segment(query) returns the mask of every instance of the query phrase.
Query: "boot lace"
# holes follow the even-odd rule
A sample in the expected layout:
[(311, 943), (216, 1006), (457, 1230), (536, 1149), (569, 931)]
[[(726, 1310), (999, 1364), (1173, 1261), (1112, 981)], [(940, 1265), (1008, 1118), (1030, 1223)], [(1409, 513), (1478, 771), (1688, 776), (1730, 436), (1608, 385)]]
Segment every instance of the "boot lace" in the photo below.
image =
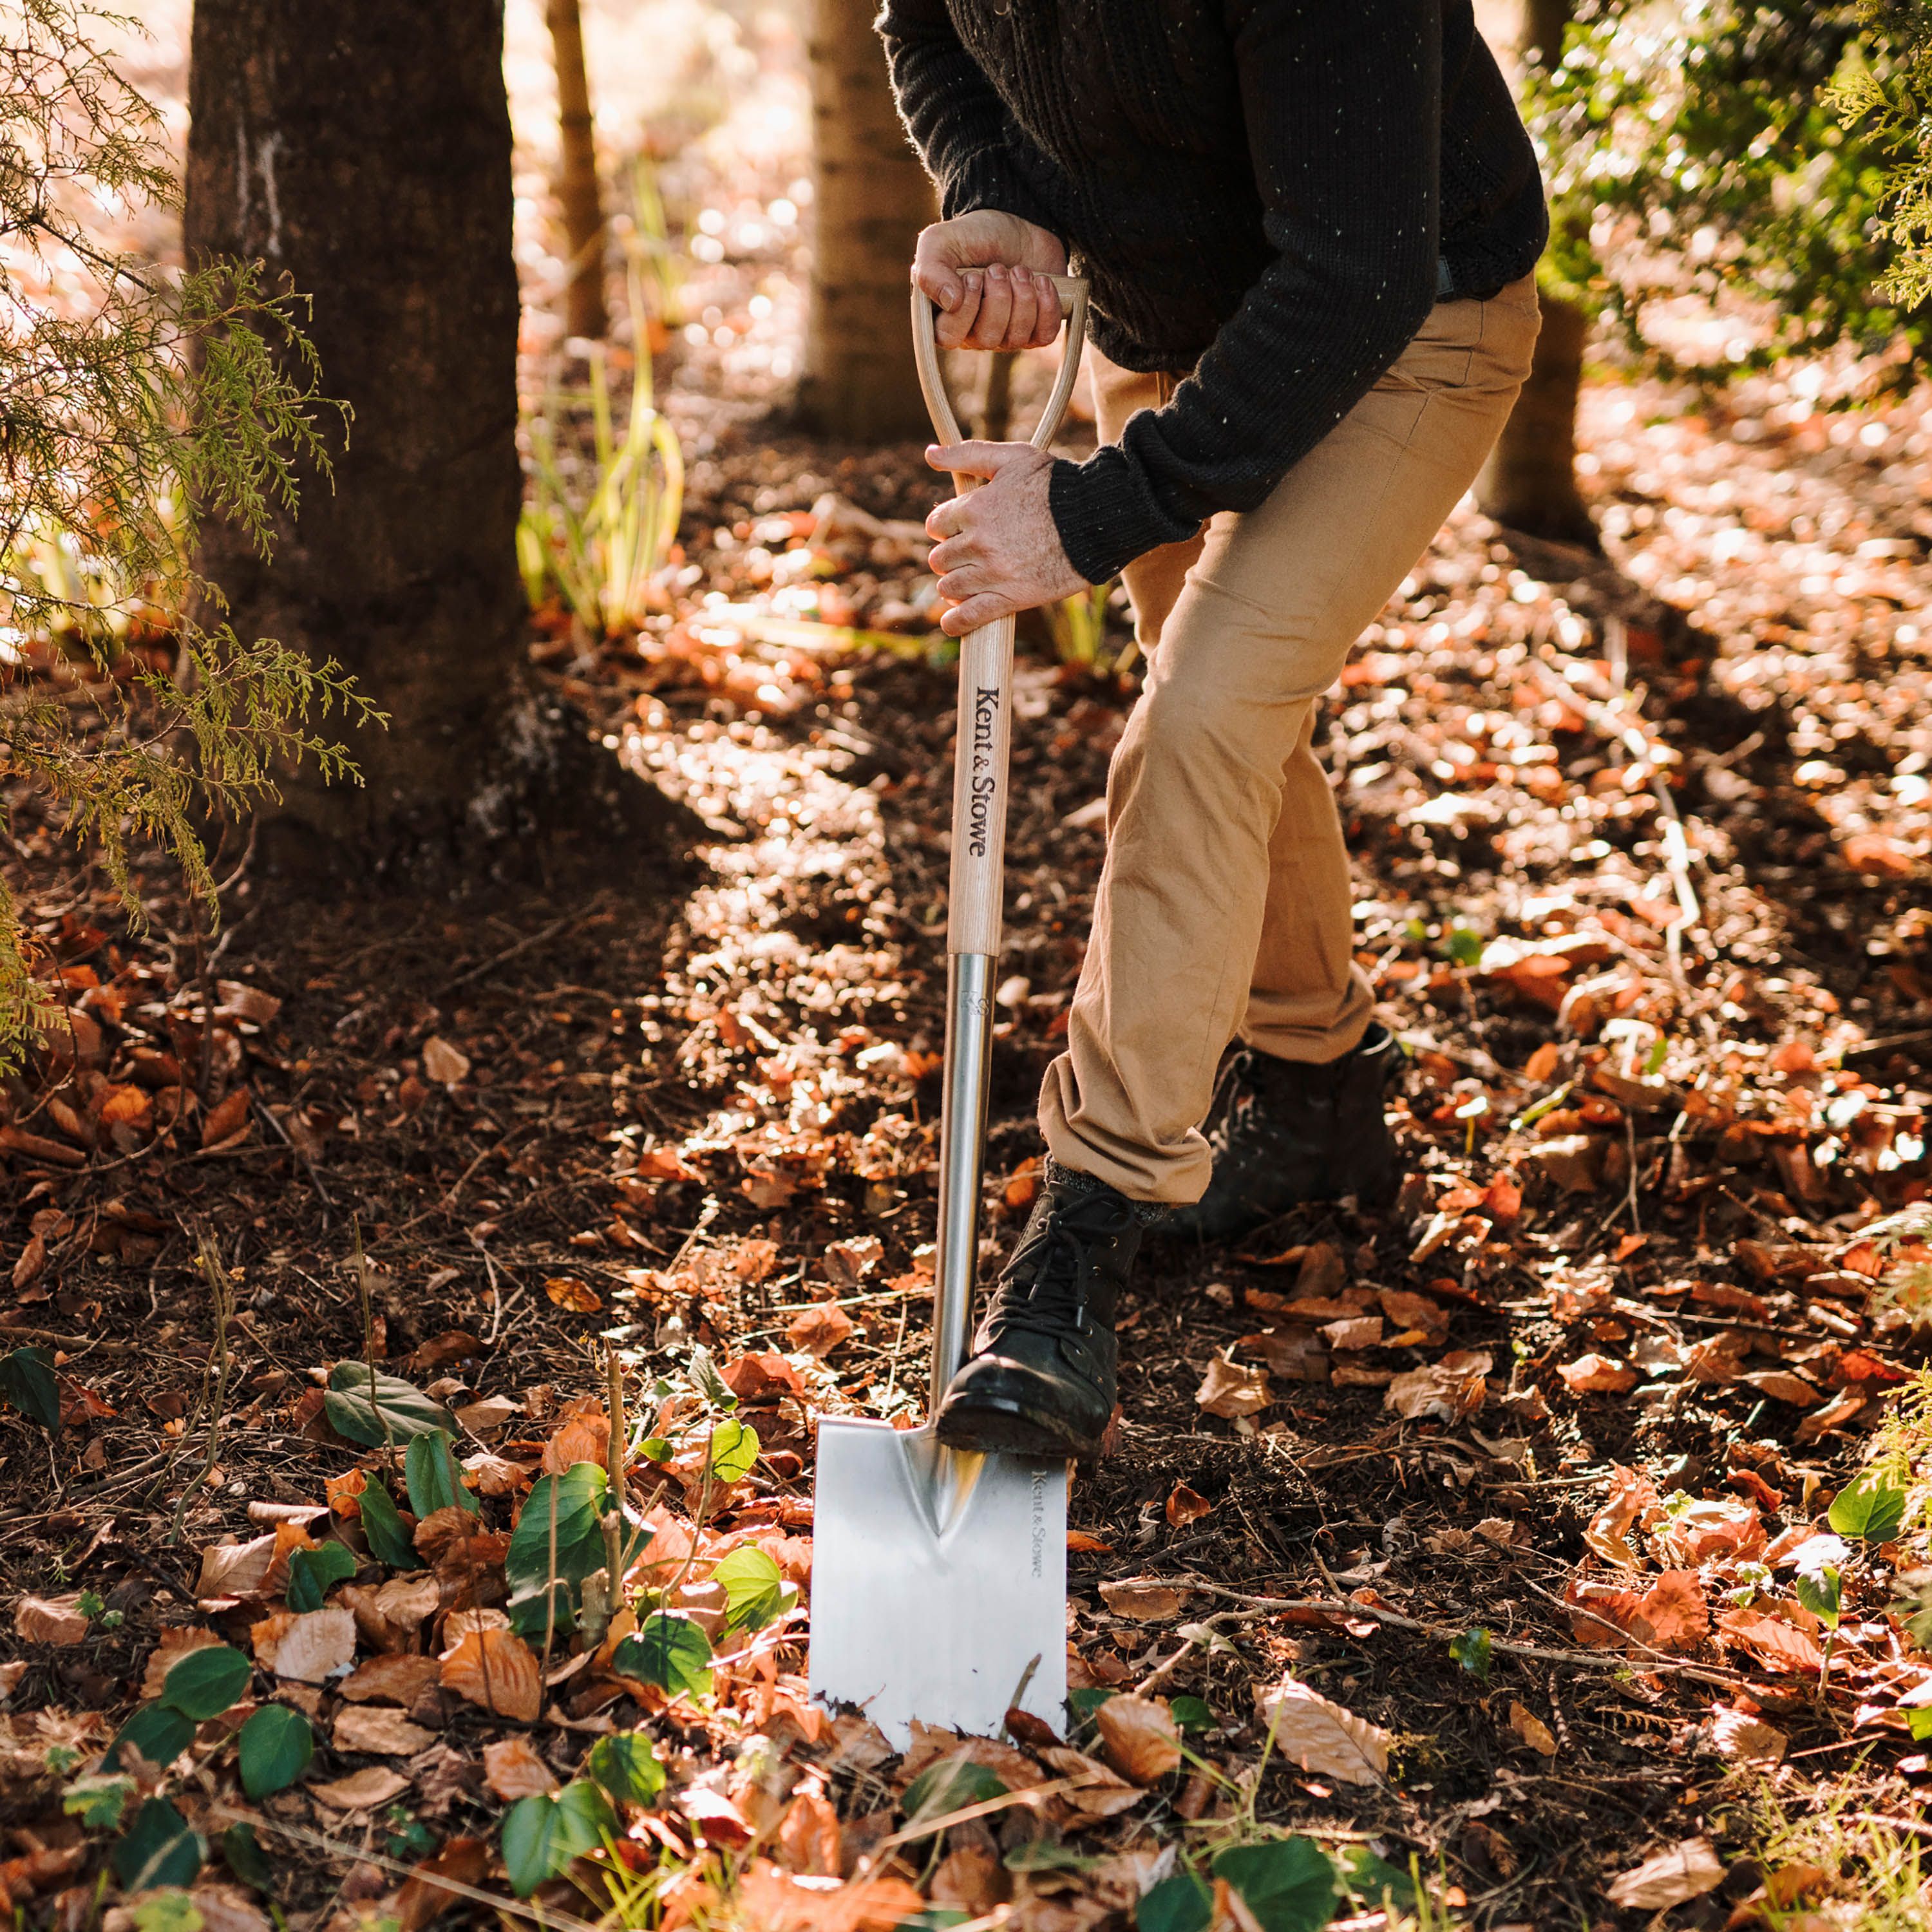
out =
[(988, 1305), (986, 1324), (994, 1332), (1022, 1330), (1052, 1338), (1084, 1324), (1087, 1262), (1091, 1244), (1124, 1234), (1133, 1222), (1133, 1208), (1124, 1200), (1097, 1194), (1063, 1201), (1032, 1226), (1022, 1240)]

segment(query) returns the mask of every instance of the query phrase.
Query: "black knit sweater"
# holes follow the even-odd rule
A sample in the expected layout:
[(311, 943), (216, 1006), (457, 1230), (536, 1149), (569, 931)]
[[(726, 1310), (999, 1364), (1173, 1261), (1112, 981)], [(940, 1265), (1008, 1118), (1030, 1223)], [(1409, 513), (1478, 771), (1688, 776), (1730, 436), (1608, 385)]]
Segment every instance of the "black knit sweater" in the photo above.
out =
[(886, 0), (879, 20), (901, 112), (942, 194), (945, 214), (1000, 208), (1058, 234), (1093, 286), (1091, 337), (1112, 360), (1137, 370), (1192, 371), (1165, 407), (1136, 416), (1120, 444), (1052, 474), (1052, 512), (1073, 567), (1096, 583), (1155, 545), (1187, 538), (1217, 509), (1250, 509), (1368, 392), (1444, 295), (1487, 296), (1532, 268), (1546, 240), (1546, 218), (1534, 153), (1466, 0)]

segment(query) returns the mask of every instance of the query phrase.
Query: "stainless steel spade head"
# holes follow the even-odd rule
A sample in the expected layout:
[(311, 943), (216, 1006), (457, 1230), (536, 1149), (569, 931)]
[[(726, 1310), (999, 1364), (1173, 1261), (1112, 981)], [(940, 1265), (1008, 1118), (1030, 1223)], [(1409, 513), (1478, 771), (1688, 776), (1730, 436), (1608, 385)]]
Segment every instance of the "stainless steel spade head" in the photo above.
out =
[(809, 1672), (812, 1694), (824, 1702), (860, 1706), (897, 1749), (905, 1748), (914, 1718), (973, 1736), (995, 1736), (1014, 1701), (1061, 1732), (1065, 1726), (1066, 1465), (1063, 1462), (959, 1454), (940, 1447), (928, 1429), (904, 1432), (880, 1422), (826, 1420), (818, 1429)]

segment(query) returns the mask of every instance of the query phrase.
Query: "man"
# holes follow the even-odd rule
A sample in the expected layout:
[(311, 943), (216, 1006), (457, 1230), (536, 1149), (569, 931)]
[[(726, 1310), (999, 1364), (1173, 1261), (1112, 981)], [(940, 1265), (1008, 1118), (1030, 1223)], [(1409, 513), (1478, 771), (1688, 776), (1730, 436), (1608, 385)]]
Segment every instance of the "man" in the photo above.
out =
[[(1395, 1053), (1353, 959), (1349, 867), (1335, 806), (1312, 745), (1319, 695), (1478, 472), (1526, 374), (1538, 321), (1532, 274), (1547, 224), (1534, 153), (1464, 0), (887, 0), (879, 20), (902, 115), (941, 190), (944, 219), (920, 238), (914, 279), (939, 306), (943, 344), (995, 350), (1050, 342), (1060, 318), (1047, 274), (1073, 266), (1091, 280), (1094, 379), (1102, 446), (1078, 466), (1015, 444), (970, 442), (928, 452), (934, 467), (988, 479), (928, 519), (949, 633), (1124, 575), (1150, 668), (1108, 776), (1108, 848), (1064, 1052), (1046, 1074), (1040, 1111), (1049, 1156), (1036, 1208), (938, 1417), (940, 1438), (957, 1446), (1079, 1455), (1096, 1449), (1115, 1402), (1114, 1310), (1144, 1228), (1166, 1218), (1208, 1237), (1237, 1234), (1312, 1198), (1387, 1199), (1398, 1177), (1382, 1094)], [(1236, 1038), (1244, 1046), (1215, 1090), (1216, 1064)]]

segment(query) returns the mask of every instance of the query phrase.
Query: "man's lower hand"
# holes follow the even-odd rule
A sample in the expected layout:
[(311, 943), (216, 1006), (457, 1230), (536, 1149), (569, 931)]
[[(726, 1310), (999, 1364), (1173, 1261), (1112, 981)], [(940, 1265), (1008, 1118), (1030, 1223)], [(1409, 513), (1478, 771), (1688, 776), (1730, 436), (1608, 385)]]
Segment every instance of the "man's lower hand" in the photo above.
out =
[(1063, 316), (1057, 292), (1047, 276), (1066, 272), (1066, 250), (1057, 236), (1018, 216), (982, 209), (930, 226), (920, 236), (912, 268), (913, 280), (940, 308), (935, 334), (941, 348), (1011, 351), (1051, 344), (1058, 334)]
[(1048, 494), (1052, 458), (1027, 443), (969, 441), (956, 445), (928, 446), (926, 460), (937, 470), (988, 479), (967, 495), (940, 503), (926, 519), (926, 530), (936, 542), (928, 559), (942, 598), (950, 607), (941, 616), (941, 629), (956, 637), (1013, 613), (1060, 601), (1089, 587), (1068, 560), (1051, 513)]

